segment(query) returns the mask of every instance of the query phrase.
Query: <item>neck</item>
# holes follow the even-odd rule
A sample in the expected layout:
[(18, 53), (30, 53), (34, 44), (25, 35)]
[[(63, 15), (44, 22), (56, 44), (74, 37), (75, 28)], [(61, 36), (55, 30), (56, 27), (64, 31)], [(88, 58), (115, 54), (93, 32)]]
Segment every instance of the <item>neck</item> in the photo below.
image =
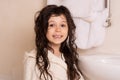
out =
[(62, 45), (51, 45), (51, 47), (54, 51), (54, 55), (58, 56), (59, 58), (61, 56), (60, 47)]

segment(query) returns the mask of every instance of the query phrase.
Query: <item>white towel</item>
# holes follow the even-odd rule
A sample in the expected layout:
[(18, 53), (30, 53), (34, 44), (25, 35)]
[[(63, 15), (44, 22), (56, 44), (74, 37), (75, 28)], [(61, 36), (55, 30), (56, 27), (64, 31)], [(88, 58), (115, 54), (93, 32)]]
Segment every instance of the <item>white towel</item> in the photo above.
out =
[(75, 42), (79, 48), (84, 49), (88, 48), (87, 47), (88, 39), (90, 27), (89, 28), (90, 24), (78, 18), (73, 18), (74, 21), (77, 27), (76, 28), (76, 41)]
[(78, 18), (73, 18), (76, 25), (77, 26), (76, 31), (76, 36), (77, 38), (75, 42), (76, 42), (77, 46), (81, 49), (88, 49), (93, 47), (97, 47), (103, 44), (106, 34), (106, 26), (105, 28), (104, 24), (108, 16), (108, 9), (104, 9), (103, 11), (94, 13), (90, 15), (96, 14), (92, 17), (93, 16), (88, 17), (90, 20), (90, 18), (94, 21), (90, 24)]
[(89, 15), (91, 6), (91, 1), (93, 0), (47, 0), (47, 5), (55, 4), (56, 5), (63, 5), (67, 7), (70, 11), (73, 17), (85, 17)]
[(58, 6), (62, 4), (60, 3), (64, 0), (47, 0), (47, 5), (58, 5)]
[(92, 0), (91, 7), (92, 5), (91, 10), (94, 11), (101, 11), (105, 9), (105, 0)]
[(99, 12), (98, 13), (96, 19), (96, 20), (91, 23), (89, 37), (88, 42), (87, 46), (88, 44), (88, 48), (95, 47), (102, 45), (104, 41), (106, 33), (106, 27), (104, 25), (105, 22), (108, 17), (108, 9), (104, 9), (103, 11)]

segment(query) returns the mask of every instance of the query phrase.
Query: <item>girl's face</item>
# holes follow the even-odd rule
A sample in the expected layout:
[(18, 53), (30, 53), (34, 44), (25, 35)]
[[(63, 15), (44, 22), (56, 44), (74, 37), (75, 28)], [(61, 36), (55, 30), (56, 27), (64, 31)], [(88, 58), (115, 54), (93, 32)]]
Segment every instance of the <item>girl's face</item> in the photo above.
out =
[(59, 45), (63, 42), (64, 42), (68, 35), (68, 26), (67, 21), (64, 15), (57, 16), (53, 15), (52, 15), (48, 21), (48, 28), (46, 36), (48, 40), (50, 45)]

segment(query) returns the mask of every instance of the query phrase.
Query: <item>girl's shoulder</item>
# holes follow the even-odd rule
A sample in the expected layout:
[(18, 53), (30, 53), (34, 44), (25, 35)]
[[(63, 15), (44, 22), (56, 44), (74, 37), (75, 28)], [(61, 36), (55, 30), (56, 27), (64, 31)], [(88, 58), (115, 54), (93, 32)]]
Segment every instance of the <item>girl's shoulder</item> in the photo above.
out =
[(24, 80), (39, 80), (35, 78), (37, 78), (36, 74), (37, 70), (36, 63), (36, 50), (34, 49), (35, 50), (27, 51), (25, 52), (24, 57)]
[(28, 58), (36, 58), (36, 50), (34, 49), (28, 52), (25, 52), (25, 55), (24, 56)]
[(29, 64), (27, 63), (31, 64), (29, 63), (35, 64), (36, 62), (36, 50), (34, 49), (28, 52), (27, 50), (24, 55), (24, 59), (25, 65), (26, 63)]

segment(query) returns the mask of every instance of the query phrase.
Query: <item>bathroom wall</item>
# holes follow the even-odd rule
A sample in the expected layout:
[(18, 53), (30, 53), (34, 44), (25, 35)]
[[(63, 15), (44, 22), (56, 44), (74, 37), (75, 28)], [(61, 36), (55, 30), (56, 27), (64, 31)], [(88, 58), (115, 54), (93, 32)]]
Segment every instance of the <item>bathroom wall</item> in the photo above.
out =
[(34, 48), (34, 29), (33, 31), (34, 25), (34, 16), (35, 12), (41, 9), (45, 3), (43, 1), (45, 0), (0, 0), (0, 80), (23, 80), (23, 60), (25, 51), (29, 51)]
[(119, 8), (120, 6), (119, 2), (120, 4), (120, 0), (111, 0), (111, 23), (112, 23), (111, 27), (107, 28), (107, 32), (106, 37), (104, 44), (100, 47), (99, 46), (100, 51), (107, 52), (111, 52), (109, 53), (115, 52), (120, 54), (120, 36), (119, 38), (120, 30), (120, 10), (118, 10), (118, 6)]
[[(35, 37), (33, 28), (34, 26), (34, 14), (35, 12), (45, 6), (46, 0), (0, 0), (0, 80), (24, 80), (22, 79), (23, 75), (23, 63), (24, 53), (25, 51), (29, 51), (35, 47), (34, 44), (34, 37)], [(99, 47), (87, 50), (81, 50), (81, 52), (88, 52), (86, 53), (98, 51), (105, 52), (119, 52), (120, 54), (120, 36), (119, 38), (120, 30), (120, 16), (120, 12), (118, 9), (120, 6), (119, 4), (120, 2), (119, 0), (111, 0), (111, 13), (112, 17), (111, 18), (112, 26), (108, 28), (107, 29), (106, 37), (105, 40), (104, 44)]]

